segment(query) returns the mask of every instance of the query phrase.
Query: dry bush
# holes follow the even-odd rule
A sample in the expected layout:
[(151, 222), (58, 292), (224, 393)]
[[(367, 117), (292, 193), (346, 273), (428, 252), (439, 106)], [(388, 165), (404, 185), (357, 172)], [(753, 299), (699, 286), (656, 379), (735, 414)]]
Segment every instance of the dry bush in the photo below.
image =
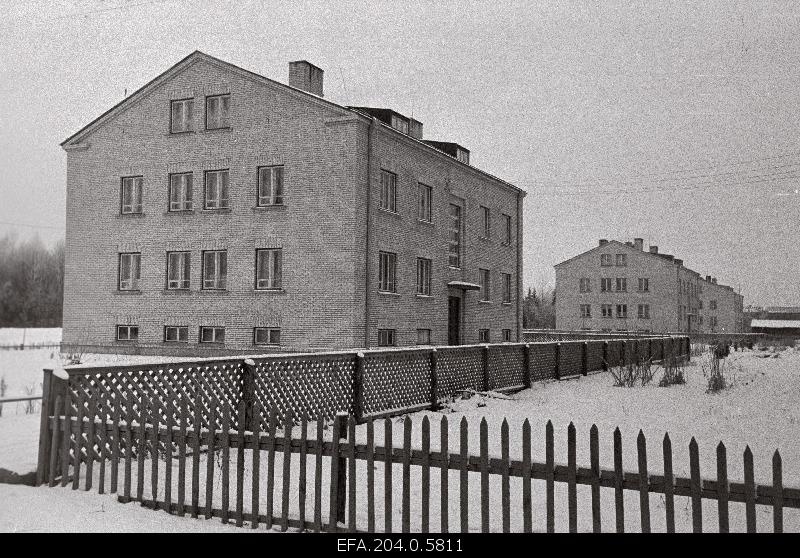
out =
[(642, 386), (646, 386), (651, 382), (655, 372), (652, 366), (652, 361), (649, 359), (640, 363), (632, 362), (613, 368), (608, 368), (614, 380), (613, 387), (634, 387), (638, 384)]
[(668, 387), (672, 385), (681, 385), (686, 383), (686, 379), (683, 364), (673, 355), (670, 356), (662, 361), (662, 367), (664, 371), (662, 377), (659, 382), (659, 387)]
[(720, 353), (712, 352), (709, 359), (702, 364), (704, 376), (708, 376), (708, 382), (707, 393), (715, 393), (725, 389), (728, 385), (725, 375), (725, 369), (724, 359), (720, 357)]

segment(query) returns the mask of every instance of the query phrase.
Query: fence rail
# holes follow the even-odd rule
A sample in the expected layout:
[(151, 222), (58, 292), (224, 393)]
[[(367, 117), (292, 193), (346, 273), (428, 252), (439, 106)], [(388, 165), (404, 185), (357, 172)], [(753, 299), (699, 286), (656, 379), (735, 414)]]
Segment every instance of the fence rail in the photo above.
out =
[[(470, 531), (470, 518), (480, 516), (480, 531), (534, 531), (534, 519), (545, 518), (537, 530), (556, 531), (556, 521), (565, 519), (569, 532), (577, 532), (579, 514), (591, 517), (592, 531), (599, 532), (611, 521), (603, 516), (600, 488), (613, 489), (615, 531), (624, 532), (626, 525), (625, 491), (639, 494), (639, 526), (642, 532), (651, 532), (650, 494), (663, 494), (666, 532), (676, 532), (675, 497), (689, 497), (691, 504), (691, 530), (703, 531), (703, 500), (716, 501), (719, 532), (730, 531), (730, 503), (744, 503), (746, 531), (756, 531), (756, 505), (771, 506), (775, 533), (784, 530), (784, 509), (800, 509), (800, 489), (783, 486), (781, 455), (776, 451), (773, 458), (773, 483), (768, 485), (754, 483), (753, 456), (748, 446), (744, 453), (744, 483), (728, 480), (726, 447), (720, 443), (716, 451), (717, 479), (700, 478), (698, 445), (693, 438), (689, 445), (690, 477), (674, 476), (672, 444), (668, 435), (663, 438), (663, 474), (656, 474), (648, 467), (647, 442), (641, 431), (636, 441), (637, 471), (622, 469), (622, 438), (618, 428), (613, 435), (613, 469), (599, 467), (599, 429), (589, 429), (590, 468), (576, 466), (576, 428), (571, 423), (567, 430), (567, 464), (555, 463), (555, 433), (551, 421), (545, 425), (545, 461), (532, 460), (532, 429), (527, 419), (514, 439), (521, 440), (521, 459), (511, 459), (509, 424), (504, 420), (500, 427), (500, 456), (489, 454), (487, 419), (480, 421), (478, 453), (468, 446), (470, 425), (465, 417), (457, 425), (458, 440), (451, 444), (449, 419), (441, 417), (438, 450), (432, 450), (431, 422), (426, 415), (421, 422), (421, 443), (411, 446), (413, 422), (406, 416), (398, 443), (393, 445), (394, 420), (367, 421), (358, 435), (356, 417), (338, 414), (330, 430), (323, 423), (289, 415), (280, 418), (272, 407), (266, 430), (244, 428), (246, 414), (261, 414), (259, 402), (222, 408), (222, 429), (194, 428), (188, 416), (202, 411), (181, 406), (177, 417), (163, 415), (156, 401), (141, 401), (135, 414), (90, 420), (99, 401), (82, 397), (76, 415), (59, 395), (54, 408), (64, 410), (46, 418), (50, 452), (47, 484), (86, 490), (117, 493), (120, 502), (140, 502), (143, 506), (192, 517), (216, 518), (241, 526), (322, 531)], [(566, 487), (567, 513), (556, 515), (556, 486)], [(578, 500), (576, 486), (590, 486), (590, 497)], [(544, 514), (534, 506), (534, 481), (544, 481), (544, 487), (536, 485), (537, 502), (544, 504)], [(521, 490), (510, 491), (511, 478), (521, 481)], [(500, 480), (499, 501), (497, 491), (489, 491), (491, 482)], [(231, 428), (234, 414), (239, 416), (239, 428)], [(177, 478), (173, 475), (173, 459), (177, 460)], [(376, 431), (384, 437), (376, 444)]]

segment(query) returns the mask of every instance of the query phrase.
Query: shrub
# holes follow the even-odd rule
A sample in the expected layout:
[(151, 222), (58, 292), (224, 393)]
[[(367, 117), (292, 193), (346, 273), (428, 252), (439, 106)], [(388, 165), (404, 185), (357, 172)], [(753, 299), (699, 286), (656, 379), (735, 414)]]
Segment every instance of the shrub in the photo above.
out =
[(614, 368), (609, 369), (614, 381), (614, 387), (635, 387), (638, 382), (642, 386), (646, 386), (652, 381), (655, 371), (652, 367), (651, 359), (640, 363), (630, 362)]
[(664, 372), (659, 382), (659, 387), (667, 387), (671, 385), (680, 385), (686, 383), (683, 364), (673, 355), (663, 360), (662, 365)]
[(705, 376), (708, 372), (708, 384), (707, 393), (715, 393), (724, 389), (727, 387), (727, 382), (724, 373), (724, 360), (715, 352), (713, 352), (707, 365), (704, 363), (703, 367)]
[(649, 359), (637, 365), (640, 369), (641, 385), (645, 386), (651, 383), (656, 370), (652, 366), (652, 361), (653, 360)]

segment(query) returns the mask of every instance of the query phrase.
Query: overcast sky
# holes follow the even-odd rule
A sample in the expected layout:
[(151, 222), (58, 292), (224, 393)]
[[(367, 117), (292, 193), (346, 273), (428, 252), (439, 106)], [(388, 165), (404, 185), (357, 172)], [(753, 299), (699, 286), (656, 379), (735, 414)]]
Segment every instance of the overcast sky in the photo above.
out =
[(63, 236), (66, 158), (58, 143), (195, 49), (286, 83), (288, 60), (307, 59), (325, 70), (325, 97), (337, 103), (391, 108), (424, 122), (426, 138), (457, 142), (470, 149), (472, 164), (528, 190), (525, 206), (524, 286), (554, 283), (553, 265), (596, 245), (598, 238), (629, 240), (637, 236), (682, 259), (691, 268), (742, 290), (746, 304), (800, 305), (800, 193), (800, 5), (794, 2), (564, 2), (381, 2), (348, 3), (171, 0), (0, 1), (0, 164), (0, 234), (12, 230), (51, 242)]

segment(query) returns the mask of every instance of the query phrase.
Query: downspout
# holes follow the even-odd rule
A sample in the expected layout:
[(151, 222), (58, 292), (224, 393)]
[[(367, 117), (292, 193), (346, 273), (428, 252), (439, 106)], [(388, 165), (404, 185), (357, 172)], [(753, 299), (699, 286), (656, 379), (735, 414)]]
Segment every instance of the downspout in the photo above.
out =
[(521, 332), (521, 307), (522, 279), (522, 266), (521, 262), (522, 254), (522, 218), (521, 209), (522, 205), (521, 192), (517, 191), (517, 236), (516, 240), (517, 248), (517, 276), (516, 280), (517, 290), (516, 302), (517, 310), (516, 318), (517, 342), (522, 341)]
[(366, 220), (365, 243), (365, 288), (364, 345), (365, 349), (370, 347), (370, 279), (371, 275), (370, 264), (370, 241), (371, 219), (371, 187), (372, 165), (372, 137), (373, 133), (374, 117), (369, 120), (367, 139), (367, 161), (366, 166), (367, 170), (366, 191)]

